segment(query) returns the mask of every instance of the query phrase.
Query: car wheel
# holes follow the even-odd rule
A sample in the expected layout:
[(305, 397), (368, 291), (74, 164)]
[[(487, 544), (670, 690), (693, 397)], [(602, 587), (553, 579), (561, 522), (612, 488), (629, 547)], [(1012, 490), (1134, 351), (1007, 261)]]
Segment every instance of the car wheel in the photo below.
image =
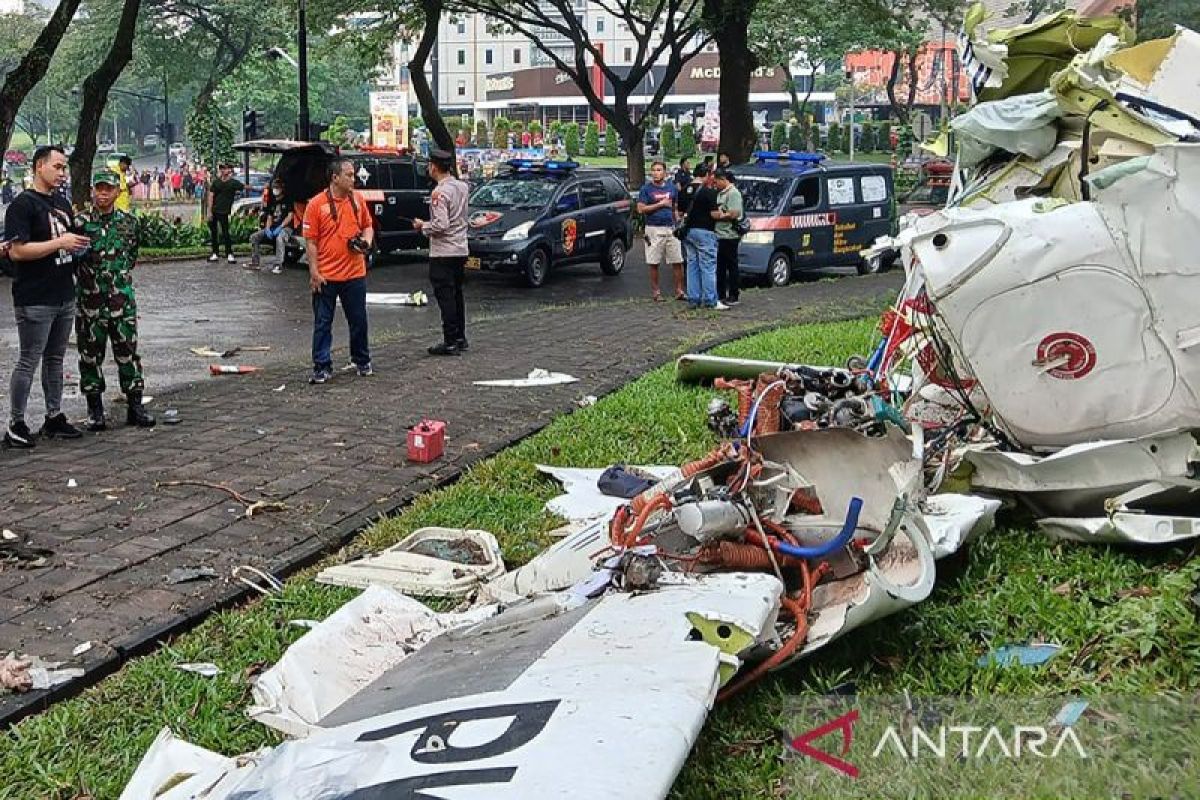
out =
[(766, 274), (769, 285), (779, 287), (788, 285), (792, 278), (792, 262), (790, 257), (785, 251), (775, 251), (769, 260)]
[(533, 288), (541, 287), (544, 283), (549, 272), (550, 262), (547, 252), (539, 247), (531, 253), (526, 263), (524, 271), (524, 278), (527, 285)]
[(620, 274), (625, 264), (626, 258), (626, 250), (625, 245), (621, 238), (615, 238), (610, 240), (606, 246), (603, 259), (601, 265), (602, 272), (606, 275), (614, 276)]
[(860, 259), (856, 265), (858, 274), (863, 275), (870, 275), (877, 274), (888, 271), (892, 266), (894, 259), (894, 253), (880, 253), (870, 258)]

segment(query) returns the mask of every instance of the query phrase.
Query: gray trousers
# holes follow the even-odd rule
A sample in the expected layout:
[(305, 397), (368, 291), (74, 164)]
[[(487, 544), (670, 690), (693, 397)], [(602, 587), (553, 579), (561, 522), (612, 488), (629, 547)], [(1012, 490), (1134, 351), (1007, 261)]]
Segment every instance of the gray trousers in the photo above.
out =
[(23, 421), (35, 371), (41, 363), (41, 383), (45, 400), (47, 417), (53, 417), (60, 413), (64, 382), (63, 365), (76, 310), (76, 303), (73, 299), (61, 305), (51, 306), (16, 306), (14, 310), (19, 342), (19, 358), (10, 378), (10, 418), (12, 422)]
[(251, 262), (255, 265), (260, 264), (260, 248), (263, 243), (270, 243), (275, 246), (276, 264), (283, 264), (287, 245), (292, 235), (288, 228), (281, 228), (274, 241), (268, 237), (266, 229), (261, 229), (251, 234), (249, 241), (251, 246)]

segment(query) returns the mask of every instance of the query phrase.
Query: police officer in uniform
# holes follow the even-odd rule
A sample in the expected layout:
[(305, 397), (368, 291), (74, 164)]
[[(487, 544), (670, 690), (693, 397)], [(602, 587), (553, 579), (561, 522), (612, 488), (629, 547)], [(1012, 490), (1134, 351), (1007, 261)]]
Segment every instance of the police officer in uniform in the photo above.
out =
[(117, 364), (120, 386), (128, 401), (127, 424), (145, 428), (153, 427), (156, 421), (144, 408), (142, 399), (144, 383), (140, 357), (137, 352), (137, 310), (131, 274), (138, 255), (138, 224), (133, 214), (114, 208), (120, 189), (120, 175), (106, 170), (93, 175), (93, 207), (79, 216), (79, 230), (92, 241), (87, 257), (77, 266), (76, 283), (78, 312), (75, 319), (77, 344), (80, 357), (80, 387), (88, 403), (88, 431), (105, 430), (103, 399), (105, 382), (101, 366), (105, 356), (106, 344), (111, 343), (113, 359)]

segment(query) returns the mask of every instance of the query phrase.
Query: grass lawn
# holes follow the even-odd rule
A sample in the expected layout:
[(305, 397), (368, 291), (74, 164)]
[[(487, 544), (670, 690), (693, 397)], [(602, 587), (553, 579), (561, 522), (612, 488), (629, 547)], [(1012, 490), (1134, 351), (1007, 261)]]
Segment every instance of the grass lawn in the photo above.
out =
[[(823, 774), (799, 784), (797, 768), (782, 762), (773, 729), (792, 726), (784, 706), (788, 698), (854, 683), (861, 694), (963, 694), (968, 696), (1124, 693), (1194, 690), (1200, 682), (1200, 629), (1189, 597), (1200, 575), (1200, 561), (1189, 561), (1190, 547), (1164, 548), (1149, 552), (1056, 543), (1026, 529), (999, 529), (939, 567), (939, 581), (932, 598), (908, 611), (858, 631), (714, 711), (672, 794), (678, 798), (832, 797), (841, 785)], [(293, 618), (324, 618), (355, 592), (313, 584), (310, 572), (289, 581), (282, 596), (216, 615), (160, 651), (132, 662), (90, 691), (22, 723), (0, 738), (0, 799), (116, 797), (147, 746), (164, 724), (197, 745), (232, 755), (279, 741), (271, 731), (243, 715), (251, 693), (243, 671), (257, 664), (274, 662), (303, 631), (286, 623)], [(468, 526), (491, 530), (500, 538), (508, 565), (522, 564), (551, 542), (546, 533), (560, 523), (541, 508), (559, 490), (535, 471), (534, 463), (600, 467), (619, 460), (629, 463), (678, 463), (706, 452), (714, 442), (703, 421), (710, 391), (675, 385), (670, 370), (663, 367), (591, 406), (555, 421), (542, 432), (472, 469), (457, 484), (422, 497), (401, 515), (367, 530), (354, 549), (382, 547), (423, 525)], [(874, 335), (875, 319), (784, 328), (719, 347), (718, 354), (835, 364), (851, 354), (866, 352)], [(1038, 639), (1059, 643), (1064, 651), (1040, 669), (975, 667), (975, 661), (995, 645)], [(210, 680), (173, 669), (183, 661), (213, 661), (225, 670)], [(987, 794), (987, 784), (967, 787), (967, 795)], [(1009, 766), (1004, 781), (1020, 780)]]

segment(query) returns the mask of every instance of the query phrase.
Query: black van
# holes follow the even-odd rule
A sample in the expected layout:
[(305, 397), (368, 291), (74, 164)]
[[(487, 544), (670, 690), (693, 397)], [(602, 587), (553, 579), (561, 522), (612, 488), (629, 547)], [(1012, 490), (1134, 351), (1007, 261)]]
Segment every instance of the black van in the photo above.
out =
[(562, 264), (599, 262), (603, 274), (616, 275), (622, 271), (632, 239), (631, 198), (625, 187), (611, 172), (583, 169), (574, 161), (511, 160), (498, 175), (475, 188), (470, 197), (468, 224), (469, 257), (466, 268), (519, 273), (530, 287), (541, 287), (552, 267)]
[[(411, 226), (413, 218), (428, 218), (433, 181), (427, 176), (427, 161), (419, 156), (403, 155), (394, 152), (340, 151), (328, 142), (304, 142), (285, 140), (255, 140), (234, 145), (235, 150), (279, 155), (271, 178), (282, 178), (285, 189), (285, 202), (296, 208), (328, 187), (327, 170), (334, 157), (348, 158), (354, 163), (357, 191), (370, 206), (376, 230), (376, 249), (379, 253), (426, 248), (429, 242)], [(298, 260), (305, 243), (297, 237), (294, 241), (294, 252), (289, 252), (288, 261)], [(236, 210), (242, 213), (257, 213), (252, 205), (239, 204)]]
[(892, 169), (888, 165), (827, 163), (821, 155), (805, 153), (778, 153), (765, 151), (755, 153), (756, 163), (733, 168), (751, 230), (740, 240), (739, 265), (741, 274), (761, 279), (775, 286), (786, 285), (801, 270), (831, 266), (854, 265), (863, 273), (871, 270), (860, 255), (877, 237), (891, 234), (894, 198)]

